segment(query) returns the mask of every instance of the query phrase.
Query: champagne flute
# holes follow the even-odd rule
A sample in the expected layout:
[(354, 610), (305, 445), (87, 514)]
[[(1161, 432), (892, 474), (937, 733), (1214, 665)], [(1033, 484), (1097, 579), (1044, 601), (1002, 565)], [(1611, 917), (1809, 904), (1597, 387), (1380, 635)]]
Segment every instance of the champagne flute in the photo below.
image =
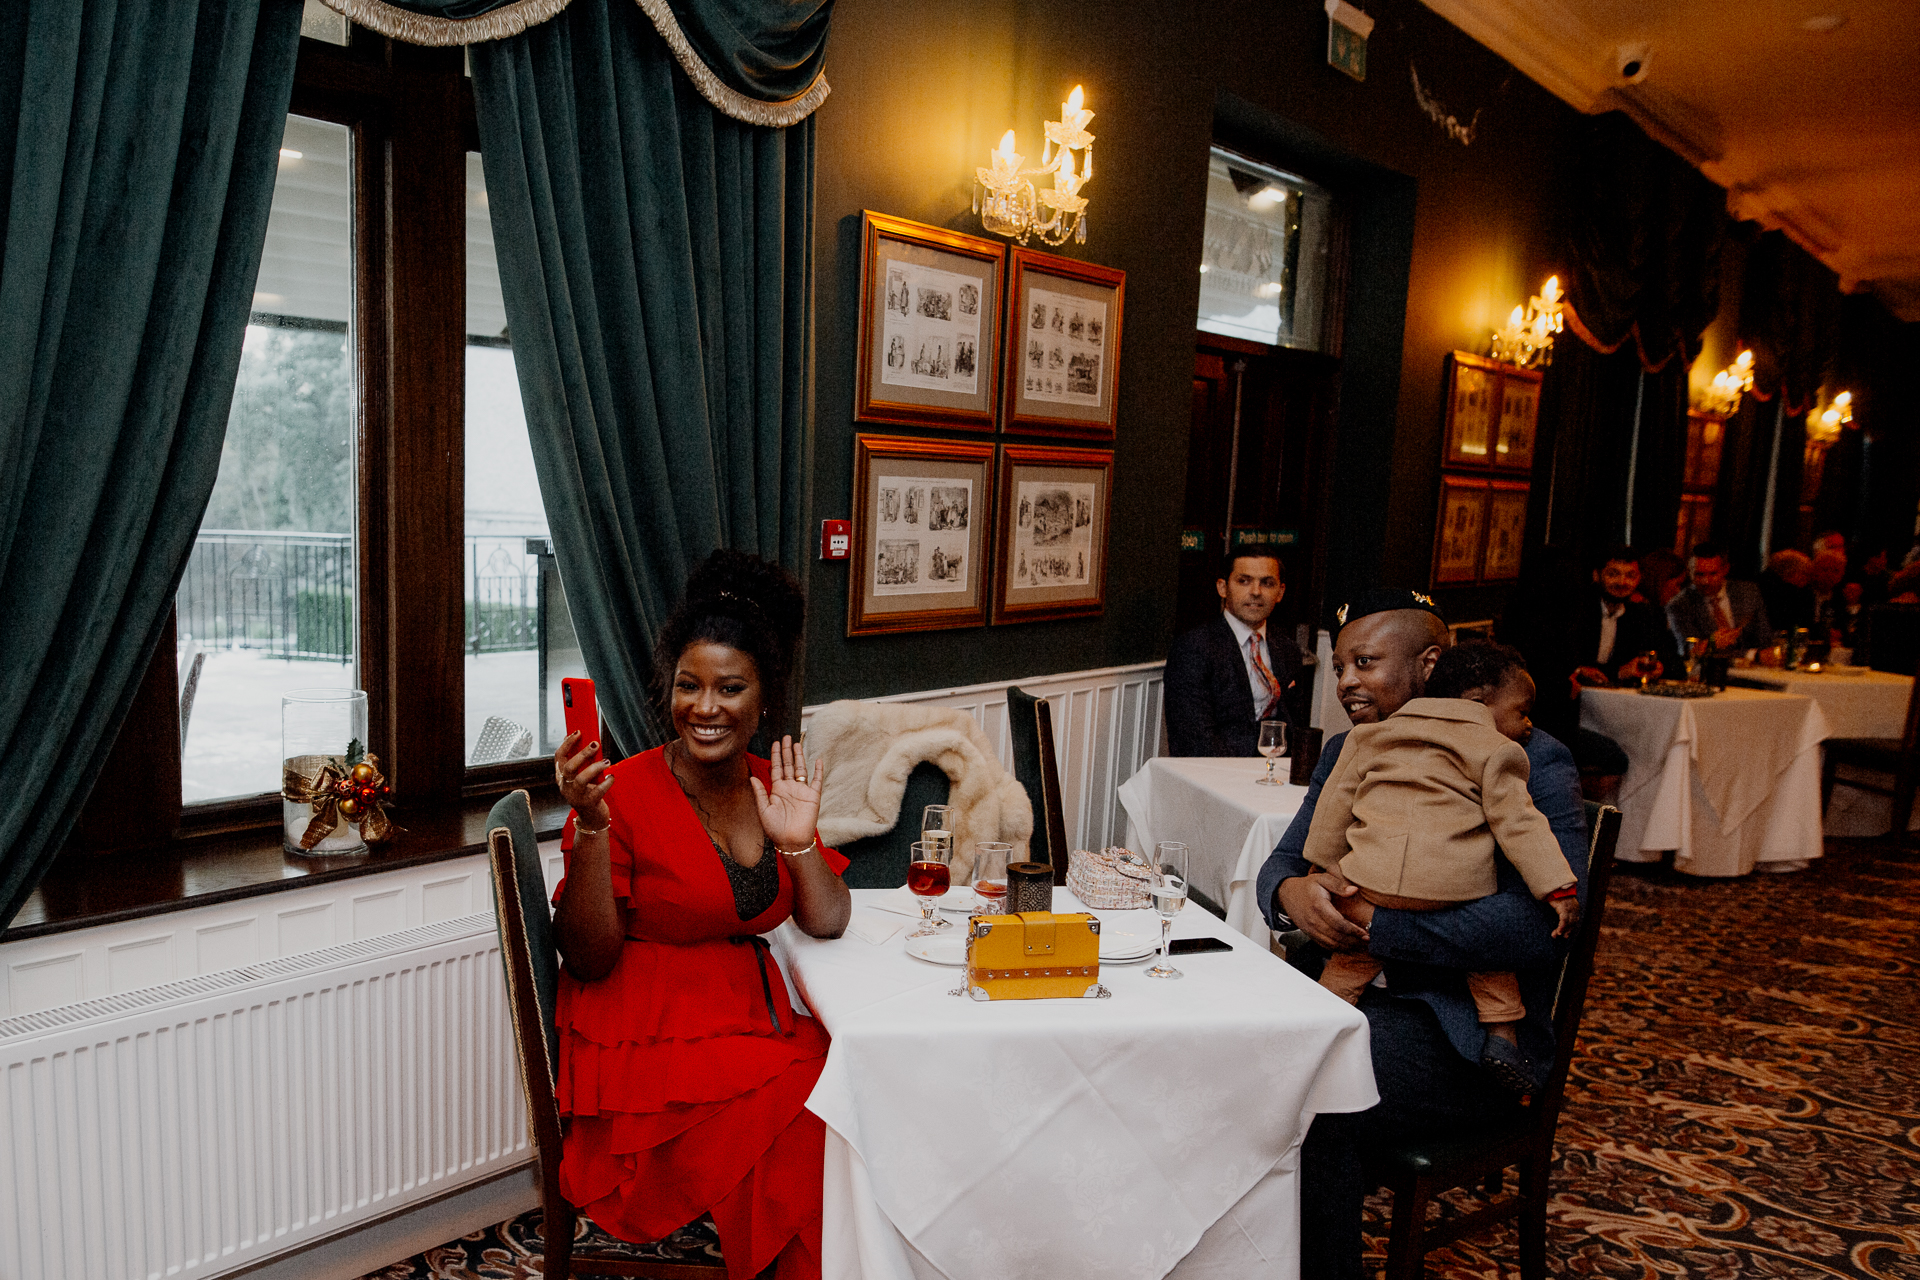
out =
[(951, 806), (943, 804), (926, 805), (923, 813), (922, 832), (922, 841), (943, 844), (949, 849), (949, 857), (945, 860), (950, 862), (951, 844)]
[(1002, 842), (977, 842), (972, 886), (976, 897), (973, 915), (997, 915), (1003, 913), (1007, 891), (1007, 868), (1012, 846)]
[(907, 937), (931, 936), (952, 927), (951, 923), (937, 916), (937, 902), (949, 889), (951, 848), (950, 842), (912, 842), (907, 881), (908, 890), (919, 900), (922, 916), (920, 926)]
[(1145, 971), (1147, 977), (1161, 979), (1180, 979), (1183, 973), (1167, 964), (1167, 950), (1173, 918), (1186, 903), (1188, 847), (1181, 842), (1161, 842), (1156, 845), (1151, 871), (1150, 893), (1153, 905), (1161, 919), (1160, 957), (1154, 966)]
[(1274, 767), (1277, 759), (1286, 755), (1286, 721), (1274, 719), (1260, 721), (1258, 744), (1258, 750), (1267, 760), (1266, 777), (1256, 780), (1257, 784), (1272, 786), (1281, 785), (1274, 777)]

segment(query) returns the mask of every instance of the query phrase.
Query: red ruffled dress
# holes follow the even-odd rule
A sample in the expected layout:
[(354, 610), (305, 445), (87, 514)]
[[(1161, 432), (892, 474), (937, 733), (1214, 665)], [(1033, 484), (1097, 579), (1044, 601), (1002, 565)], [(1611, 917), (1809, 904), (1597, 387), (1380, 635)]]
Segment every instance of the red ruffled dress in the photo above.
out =
[[(627, 907), (628, 939), (611, 973), (587, 983), (562, 972), (558, 997), (559, 1060), (556, 1092), (561, 1116), (570, 1118), (559, 1176), (562, 1193), (609, 1233), (633, 1241), (658, 1240), (710, 1210), (718, 1229), (731, 1280), (750, 1280), (778, 1257), (780, 1280), (813, 1280), (820, 1275), (823, 1124), (804, 1108), (828, 1050), (829, 1036), (814, 1018), (796, 1015), (774, 960), (756, 940), (792, 915), (793, 885), (785, 857), (779, 857), (779, 890), (772, 906), (749, 920), (740, 920), (726, 868), (665, 760), (663, 748), (615, 764), (609, 802), (613, 893)], [(749, 756), (750, 773), (767, 783), (768, 762)], [(837, 874), (848, 861), (828, 849), (824, 856)]]

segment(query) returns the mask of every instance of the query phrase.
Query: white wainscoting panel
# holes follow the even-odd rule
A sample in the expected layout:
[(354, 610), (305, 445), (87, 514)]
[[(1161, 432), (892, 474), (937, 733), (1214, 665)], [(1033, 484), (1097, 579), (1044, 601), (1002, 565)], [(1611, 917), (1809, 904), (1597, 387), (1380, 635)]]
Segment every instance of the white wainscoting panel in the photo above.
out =
[[(215, 905), (185, 908), (148, 917), (0, 944), (0, 1018), (7, 1018), (314, 951), (476, 913), (492, 914), (492, 893), (485, 855), (471, 856), (305, 887), (291, 887)], [(541, 845), (550, 892), (561, 875), (557, 840)]]
[(162, 985), (0, 1020), (0, 1275), (9, 1280), (209, 1278), (252, 1266), (523, 1165), (532, 1158), (492, 913), (483, 913)]
[[(1163, 748), (1163, 661), (1127, 666), (1041, 676), (956, 688), (910, 692), (871, 699), (878, 702), (927, 704), (962, 709), (973, 717), (996, 747), (1002, 766), (1012, 771), (1012, 751), (1007, 725), (1007, 688), (1013, 685), (1032, 695), (1046, 697), (1051, 704), (1065, 824), (1072, 848), (1102, 848), (1124, 841), (1127, 819), (1117, 800), (1117, 787)], [(803, 730), (820, 706), (803, 709)]]

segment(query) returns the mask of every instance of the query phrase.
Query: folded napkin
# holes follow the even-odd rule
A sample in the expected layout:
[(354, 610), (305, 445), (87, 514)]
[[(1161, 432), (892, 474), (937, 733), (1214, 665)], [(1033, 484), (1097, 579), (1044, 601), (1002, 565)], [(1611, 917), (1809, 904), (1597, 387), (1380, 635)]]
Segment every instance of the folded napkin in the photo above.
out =
[(873, 945), (884, 944), (906, 926), (904, 921), (863, 908), (854, 912), (848, 927), (849, 934)]
[(862, 903), (862, 907), (906, 916), (918, 919), (921, 915), (920, 901), (903, 884), (885, 894)]

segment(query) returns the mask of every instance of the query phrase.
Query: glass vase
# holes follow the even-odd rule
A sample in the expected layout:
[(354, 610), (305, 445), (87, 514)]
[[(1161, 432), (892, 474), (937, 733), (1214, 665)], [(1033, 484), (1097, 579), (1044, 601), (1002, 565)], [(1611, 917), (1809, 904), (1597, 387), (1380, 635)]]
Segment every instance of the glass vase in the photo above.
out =
[[(310, 781), (330, 764), (339, 776), (347, 774), (349, 756), (365, 753), (368, 717), (366, 693), (357, 689), (298, 689), (282, 695), (284, 769)], [(283, 793), (283, 847), (290, 853), (315, 856), (355, 855), (367, 851), (358, 821), (350, 822), (336, 812), (336, 828), (310, 847), (301, 848), (301, 840), (316, 815), (312, 802), (288, 800)]]

